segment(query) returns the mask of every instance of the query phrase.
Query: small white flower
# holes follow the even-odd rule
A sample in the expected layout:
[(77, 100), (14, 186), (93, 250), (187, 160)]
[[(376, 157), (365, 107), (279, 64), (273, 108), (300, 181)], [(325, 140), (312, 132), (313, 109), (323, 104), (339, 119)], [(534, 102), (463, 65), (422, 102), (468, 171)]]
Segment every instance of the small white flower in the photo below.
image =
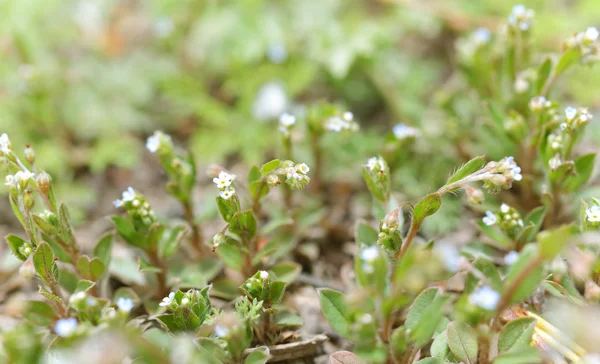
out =
[(26, 181), (35, 177), (35, 174), (31, 172), (27, 171), (18, 171), (15, 175), (15, 179), (18, 181)]
[(474, 305), (484, 309), (490, 311), (494, 310), (497, 306), (500, 299), (500, 296), (498, 292), (487, 286), (483, 286), (473, 291), (469, 296), (469, 302)]
[(587, 221), (592, 222), (600, 222), (600, 207), (598, 206), (592, 206), (586, 210), (586, 217)]
[(263, 270), (261, 271), (260, 272), (260, 278), (264, 280), (268, 279), (269, 277), (269, 273)]
[(4, 154), (9, 154), (11, 151), (11, 145), (10, 140), (7, 134), (6, 133), (2, 133), (4, 134), (0, 135), (0, 152)]
[(360, 254), (361, 259), (368, 262), (371, 262), (379, 257), (379, 251), (377, 247), (375, 246), (370, 246), (370, 247), (363, 249)]
[(548, 136), (548, 142), (553, 150), (557, 150), (561, 148), (562, 148), (562, 136), (559, 134), (555, 134), (553, 133)]
[(171, 305), (171, 304), (174, 300), (175, 293), (173, 292), (171, 292), (166, 298), (165, 296), (160, 304), (159, 302), (159, 306), (167, 306)]
[(287, 113), (285, 113), (281, 115), (279, 121), (281, 125), (287, 128), (295, 124), (296, 120), (295, 116), (291, 115)]
[(129, 188), (123, 192), (122, 195), (122, 202), (126, 202), (134, 200), (136, 196), (135, 190), (131, 187), (127, 187)]
[(183, 299), (182, 297), (181, 304), (183, 305), (187, 305), (189, 302), (189, 298), (185, 297)]
[(64, 319), (61, 319), (57, 321), (55, 325), (54, 330), (56, 334), (62, 337), (68, 337), (72, 335), (75, 331), (78, 325), (78, 323), (77, 319), (73, 318), (68, 318)]
[(214, 332), (217, 337), (222, 338), (226, 337), (229, 333), (229, 329), (226, 327), (219, 325), (214, 328)]
[(487, 43), (491, 40), (491, 33), (489, 29), (485, 28), (479, 28), (475, 30), (473, 34), (473, 38), (477, 45), (479, 45)]
[(506, 213), (508, 213), (510, 209), (510, 207), (506, 204), (502, 204), (500, 208), (501, 212)]
[(531, 111), (539, 111), (543, 109), (547, 105), (546, 103), (548, 102), (544, 96), (536, 96), (531, 99), (529, 103), (529, 107)]
[(360, 322), (365, 325), (367, 325), (373, 322), (373, 318), (372, 315), (368, 314), (363, 314), (360, 319)]
[(339, 117), (332, 117), (327, 120), (326, 127), (328, 130), (336, 132), (340, 132), (344, 128), (345, 122)]
[(402, 123), (395, 125), (392, 130), (395, 136), (398, 140), (402, 140), (404, 139), (417, 137), (420, 135), (420, 131), (417, 129), (413, 127), (408, 126)]
[(598, 39), (599, 33), (599, 32), (596, 27), (588, 27), (585, 32), (584, 37), (585, 40), (589, 42), (594, 42)]
[(548, 162), (549, 167), (554, 171), (558, 169), (562, 164), (562, 162), (560, 158), (560, 156), (556, 155), (555, 157), (551, 158)]
[(490, 226), (494, 225), (497, 221), (497, 218), (495, 214), (494, 214), (490, 211), (486, 211), (486, 215), (482, 220), (485, 225)]
[(519, 253), (515, 251), (510, 251), (504, 258), (504, 263), (508, 265), (512, 265), (517, 261), (519, 257)]
[(223, 189), (230, 186), (235, 179), (236, 176), (223, 171), (221, 171), (218, 176), (218, 177), (213, 178), (213, 182), (216, 184), (219, 189)]
[(113, 201), (113, 206), (114, 204), (115, 208), (119, 208), (123, 206), (123, 201), (122, 201), (118, 199), (117, 199)]
[(132, 205), (135, 207), (139, 207), (140, 203), (140, 201), (136, 199), (134, 201), (133, 199)]
[(5, 185), (8, 186), (12, 186), (17, 184), (18, 182), (14, 175), (7, 175), (5, 178)]
[(267, 52), (267, 58), (272, 62), (276, 64), (280, 64), (284, 62), (287, 58), (287, 51), (284, 45), (282, 44), (273, 44), (268, 47)]
[(116, 304), (119, 309), (120, 310), (124, 312), (130, 312), (133, 308), (134, 307), (134, 303), (132, 299), (124, 297), (121, 297), (117, 299)]
[(345, 112), (343, 115), (343, 119), (347, 121), (352, 121), (353, 119), (353, 113), (351, 112)]
[(307, 174), (310, 170), (310, 169), (305, 163), (301, 163), (296, 166), (296, 170), (301, 173), (303, 174)]
[(86, 299), (87, 295), (85, 292), (78, 292), (70, 296), (69, 301), (70, 304), (73, 304), (82, 301)]
[(522, 93), (526, 92), (529, 88), (529, 82), (521, 78), (517, 78), (514, 84), (514, 90), (518, 93)]
[(278, 82), (270, 82), (263, 85), (259, 90), (253, 105), (253, 115), (255, 119), (262, 120), (273, 120), (280, 116), (286, 109), (288, 105), (288, 98), (282, 84)]
[(522, 4), (518, 4), (513, 6), (512, 13), (514, 15), (517, 17), (522, 17), (526, 15), (526, 7)]
[(577, 112), (578, 111), (574, 108), (569, 106), (565, 110), (565, 115), (567, 119), (567, 120), (571, 120), (576, 116)]
[(88, 296), (86, 300), (86, 305), (91, 307), (95, 307), (97, 304), (97, 299), (95, 297), (91, 296)]
[(520, 167), (516, 167), (511, 169), (510, 173), (512, 177), (515, 181), (520, 181), (522, 180), (521, 169)]
[(159, 149), (160, 145), (160, 137), (156, 132), (154, 135), (150, 136), (147, 140), (146, 144), (146, 148), (152, 153), (154, 153)]
[(235, 193), (235, 189), (233, 188), (229, 188), (219, 193), (220, 197), (221, 197), (226, 200), (227, 200), (232, 197)]
[(371, 159), (370, 157), (367, 163), (367, 167), (372, 171), (376, 169), (379, 165), (378, 160), (376, 157), (372, 157)]

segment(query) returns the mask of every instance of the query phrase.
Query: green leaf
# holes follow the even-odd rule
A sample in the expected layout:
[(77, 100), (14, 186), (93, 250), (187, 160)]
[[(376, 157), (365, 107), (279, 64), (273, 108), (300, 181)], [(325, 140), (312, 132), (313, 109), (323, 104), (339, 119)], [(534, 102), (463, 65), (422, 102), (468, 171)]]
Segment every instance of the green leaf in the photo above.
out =
[(503, 247), (510, 249), (514, 248), (513, 242), (505, 235), (501, 231), (497, 230), (494, 226), (489, 226), (485, 224), (481, 221), (477, 221), (476, 224), (477, 226), (485, 235), (496, 243)]
[(406, 328), (405, 326), (400, 326), (393, 330), (390, 341), (390, 347), (396, 357), (400, 357), (401, 353), (402, 355), (406, 349), (407, 345), (407, 341)]
[(260, 169), (256, 166), (252, 166), (248, 174), (248, 185), (252, 184), (252, 183), (257, 181), (261, 178), (261, 174)]
[(232, 269), (239, 271), (243, 268), (244, 264), (244, 257), (242, 253), (238, 247), (228, 242), (220, 244), (215, 251), (223, 261), (226, 266)]
[(282, 162), (278, 159), (274, 159), (264, 164), (263, 165), (260, 169), (260, 171), (263, 176), (268, 174), (277, 168), (278, 168), (281, 163)]
[(426, 310), (432, 303), (439, 292), (439, 289), (431, 287), (424, 290), (416, 297), (411, 306), (408, 312), (405, 324), (408, 330), (413, 331), (418, 323), (422, 318), (423, 314)]
[(375, 245), (378, 240), (378, 231), (372, 227), (367, 223), (363, 221), (359, 221), (356, 225), (355, 236), (355, 240), (358, 246), (360, 246), (363, 244), (367, 246)]
[(479, 170), (484, 166), (485, 160), (484, 156), (479, 156), (472, 159), (459, 168), (451, 177), (447, 180), (446, 185), (448, 185), (454, 182), (458, 181)]
[(17, 201), (14, 196), (11, 193), (9, 196), (9, 201), (14, 214), (17, 218), (18, 219), (22, 226), (26, 226), (25, 222)]
[(31, 300), (27, 302), (27, 307), (23, 314), (24, 317), (35, 324), (41, 326), (47, 326), (51, 324), (57, 316), (55, 309), (51, 305), (46, 302), (40, 301)]
[(517, 261), (510, 268), (504, 282), (504, 293), (512, 285), (515, 280), (520, 278), (527, 269), (528, 273), (525, 278), (521, 280), (517, 288), (511, 298), (510, 303), (519, 302), (530, 296), (537, 287), (543, 278), (543, 268), (542, 264), (537, 264), (533, 270), (530, 265), (538, 261), (538, 249), (536, 245), (532, 244), (528, 244), (522, 250)]
[[(431, 301), (431, 292), (427, 292), (423, 297), (419, 295), (409, 310), (407, 317), (406, 326), (410, 331), (410, 339), (414, 342), (416, 347), (421, 347), (428, 343), (434, 335), (439, 324), (443, 317), (443, 307), (450, 297), (437, 292)], [(411, 320), (408, 320), (409, 316)]]
[(90, 269), (91, 277), (95, 280), (97, 280), (106, 270), (106, 268), (104, 264), (100, 259), (95, 257), (90, 262)]
[(292, 314), (291, 312), (284, 310), (280, 310), (273, 314), (273, 324), (275, 329), (279, 330), (287, 328), (300, 327), (303, 323), (302, 317)]
[(413, 227), (415, 224), (420, 225), (423, 220), (427, 217), (435, 213), (441, 206), (441, 197), (438, 193), (433, 193), (426, 196), (418, 202), (415, 206), (413, 216)]
[(545, 61), (542, 64), (538, 70), (537, 78), (536, 93), (537, 94), (539, 95), (547, 81), (547, 80), (551, 73), (553, 64), (552, 65), (552, 60), (550, 57), (546, 57)]
[(494, 359), (494, 364), (537, 364), (542, 362), (539, 351), (533, 347), (529, 346), (521, 348), (517, 351), (513, 351), (507, 352), (499, 356)]
[(112, 248), (114, 239), (114, 235), (112, 232), (106, 234), (101, 237), (94, 248), (93, 252), (93, 256), (101, 260), (105, 268), (109, 268), (112, 256)]
[(417, 364), (443, 364), (447, 363), (443, 360), (438, 358), (430, 357), (429, 358), (425, 358), (420, 360), (415, 363)]
[(542, 231), (538, 234), (536, 239), (538, 243), (540, 256), (548, 260), (552, 259), (557, 255), (572, 241), (572, 237), (577, 233), (577, 228), (573, 225), (566, 225), (555, 229)]
[(33, 256), (33, 263), (36, 271), (43, 281), (47, 283), (53, 282), (55, 280), (57, 273), (57, 267), (54, 261), (55, 258), (51, 248), (47, 243), (43, 242), (38, 245), (38, 246)]
[(240, 206), (238, 196), (234, 195), (228, 199), (225, 199), (219, 196), (216, 197), (217, 205), (220, 213), (223, 218), (226, 222), (230, 222), (235, 213), (240, 212)]
[(528, 347), (530, 344), (536, 323), (535, 319), (528, 317), (521, 317), (510, 322), (504, 327), (500, 333), (498, 341), (498, 347), (499, 353), (504, 353), (510, 350), (511, 351), (517, 350), (523, 347)]
[(167, 258), (171, 256), (177, 252), (180, 246), (188, 231), (187, 227), (183, 225), (177, 225), (163, 233), (159, 241), (158, 246), (159, 252), (159, 256), (163, 258)]
[(139, 270), (140, 272), (151, 273), (157, 273), (162, 271), (161, 267), (156, 267), (147, 262), (146, 260), (139, 256), (138, 261)]
[(555, 75), (559, 75), (565, 71), (570, 66), (578, 61), (580, 57), (580, 52), (577, 47), (573, 47), (564, 52), (557, 64), (554, 71)]
[[(522, 231), (520, 238), (519, 236), (519, 241), (523, 244), (533, 241), (537, 233), (540, 229), (542, 225), (545, 216), (546, 210), (544, 206), (539, 206), (528, 213), (524, 220), (524, 224), (527, 228)], [(534, 228), (529, 228), (531, 226)]]
[(344, 337), (348, 336), (349, 324), (348, 319), (349, 309), (342, 293), (331, 289), (319, 289), (319, 293), (322, 310), (331, 327), (341, 336)]
[(265, 196), (267, 195), (270, 190), (270, 188), (267, 183), (266, 183), (262, 181), (255, 181), (249, 185), (249, 191), (252, 198), (256, 198), (260, 199)]
[(430, 352), (431, 356), (441, 359), (445, 359), (452, 354), (448, 346), (447, 339), (447, 333), (445, 329), (444, 331), (438, 334), (434, 339), (432, 344), (430, 348)]
[(95, 282), (89, 280), (81, 279), (77, 284), (77, 288), (76, 286), (75, 292), (86, 292), (90, 290), (95, 284)]
[(32, 214), (31, 217), (32, 215), (33, 220), (39, 229), (45, 234), (53, 238), (54, 240), (59, 234), (59, 232), (57, 228), (36, 214)]
[(290, 283), (294, 281), (302, 269), (301, 265), (295, 262), (281, 262), (272, 267), (269, 271), (274, 274), (277, 279), (286, 283)]
[(224, 350), (220, 345), (220, 344), (209, 338), (198, 338), (198, 345), (202, 356), (206, 356), (208, 358), (214, 358), (218, 360), (222, 363), (229, 363), (230, 360), (227, 354)]
[(592, 174), (595, 162), (596, 153), (591, 153), (582, 156), (578, 158), (574, 161), (575, 173), (567, 176), (563, 184), (563, 188), (568, 192), (572, 192), (576, 190), (582, 186), (588, 181)]
[(13, 253), (19, 260), (23, 261), (27, 260), (27, 256), (23, 254), (20, 250), (20, 249), (23, 245), (27, 244), (27, 241), (13, 234), (10, 234), (5, 237), (5, 239), (8, 245)]
[(144, 239), (142, 235), (136, 232), (132, 222), (125, 218), (121, 216), (114, 216), (111, 218), (119, 235), (124, 241), (130, 245), (142, 248), (144, 247)]
[[(485, 283), (490, 285), (495, 291), (500, 291), (502, 286), (502, 282), (497, 268), (495, 264), (489, 260), (483, 257), (479, 257), (473, 262), (473, 266), (483, 274), (487, 280)], [(477, 286), (480, 280), (480, 279), (471, 273), (469, 273), (465, 281), (465, 292), (472, 292)]]
[(234, 214), (229, 223), (229, 231), (241, 237), (248, 239), (253, 237), (256, 233), (257, 223), (254, 215), (251, 210), (245, 210)]
[(278, 305), (283, 297), (286, 287), (286, 283), (282, 281), (275, 281), (270, 283), (269, 288), (269, 300), (271, 305)]
[(265, 364), (268, 360), (270, 355), (269, 350), (267, 347), (263, 346), (264, 347), (259, 347), (255, 349), (247, 356), (243, 363), (244, 364)]
[(465, 323), (455, 321), (448, 324), (447, 331), (447, 339), (448, 345), (453, 354), (460, 360), (468, 364), (477, 363), (478, 346), (477, 341), (477, 335), (474, 329)]

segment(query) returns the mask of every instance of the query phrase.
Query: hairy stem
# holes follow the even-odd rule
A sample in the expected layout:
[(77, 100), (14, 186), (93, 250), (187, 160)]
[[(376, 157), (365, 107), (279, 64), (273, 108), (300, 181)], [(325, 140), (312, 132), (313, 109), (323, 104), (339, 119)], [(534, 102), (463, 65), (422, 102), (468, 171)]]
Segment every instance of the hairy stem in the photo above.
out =
[(202, 232), (200, 227), (195, 221), (195, 215), (192, 203), (188, 199), (188, 201), (183, 202), (184, 212), (185, 218), (189, 225), (192, 231), (191, 242), (192, 246), (200, 256), (203, 256), (205, 251), (203, 244)]

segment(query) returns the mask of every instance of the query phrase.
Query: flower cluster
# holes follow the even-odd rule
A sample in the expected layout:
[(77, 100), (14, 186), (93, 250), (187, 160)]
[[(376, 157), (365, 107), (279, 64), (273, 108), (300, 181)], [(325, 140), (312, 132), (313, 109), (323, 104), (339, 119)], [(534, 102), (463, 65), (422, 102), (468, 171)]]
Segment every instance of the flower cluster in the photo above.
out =
[(7, 134), (3, 133), (0, 137), (0, 156), (9, 155), (12, 151), (12, 146), (9, 138)]
[(145, 224), (149, 225), (156, 220), (155, 213), (143, 195), (139, 194), (130, 186), (127, 190), (123, 191), (121, 199), (116, 199), (113, 203), (116, 208), (123, 208), (133, 217), (140, 218)]
[(522, 181), (521, 169), (515, 162), (513, 157), (511, 156), (503, 159), (497, 162), (491, 162), (487, 164), (484, 170), (489, 177), (486, 176), (484, 186), (492, 193), (497, 192), (502, 188), (506, 189), (511, 187), (513, 181)]
[(226, 200), (232, 197), (235, 193), (234, 183), (236, 176), (233, 174), (228, 173), (224, 171), (220, 171), (217, 177), (213, 178), (213, 182), (215, 183), (217, 187), (220, 191), (219, 196)]
[(5, 185), (11, 188), (16, 188), (21, 190), (25, 189), (30, 181), (35, 178), (35, 174), (29, 171), (19, 171), (12, 175), (7, 175), (5, 178)]
[(517, 75), (513, 87), (515, 92), (521, 94), (527, 92), (530, 88), (531, 84), (535, 82), (537, 75), (536, 71), (532, 68), (528, 68)]
[(252, 298), (255, 298), (259, 300), (263, 299), (264, 294), (266, 293), (265, 290), (268, 290), (269, 278), (269, 274), (267, 271), (261, 270), (253, 276), (246, 280), (243, 286), (243, 290)]
[(568, 38), (565, 42), (564, 47), (568, 49), (578, 48), (581, 54), (582, 60), (584, 63), (597, 58), (599, 51), (597, 41), (600, 34), (597, 28), (593, 27), (588, 27), (586, 31), (577, 33)]
[(406, 124), (401, 123), (394, 126), (393, 131), (395, 137), (399, 140), (401, 140), (419, 137), (420, 133), (419, 129), (412, 127), (406, 125)]
[(521, 31), (527, 31), (531, 27), (535, 13), (533, 9), (527, 9), (523, 4), (519, 4), (514, 6), (511, 13), (508, 18), (508, 24), (512, 27)]
[(496, 291), (488, 286), (481, 286), (472, 292), (469, 296), (469, 302), (474, 305), (483, 309), (489, 311), (495, 310), (499, 302), (500, 298), (500, 294)]
[(353, 114), (350, 112), (346, 112), (341, 116), (333, 116), (329, 118), (325, 121), (325, 129), (336, 132), (347, 131), (356, 131), (360, 128), (357, 123), (353, 121)]
[(290, 160), (285, 160), (274, 172), (274, 174), (267, 176), (267, 181), (271, 186), (279, 184), (279, 179), (277, 175), (285, 176), (285, 182), (291, 187), (297, 189), (303, 189), (310, 181), (310, 177), (307, 175), (310, 169), (305, 163), (300, 163), (296, 164)]
[(401, 231), (401, 227), (399, 223), (399, 209), (396, 209), (389, 213), (388, 213), (380, 223), (380, 231), (378, 235), (378, 244), (379, 244), (389, 251), (394, 252), (394, 253), (401, 247), (402, 243)]
[(576, 109), (570, 106), (565, 109), (565, 121), (559, 125), (562, 130), (572, 131), (576, 129), (587, 124), (593, 117), (589, 112), (587, 108), (580, 108)]
[(589, 207), (585, 212), (585, 219), (589, 222), (597, 226), (600, 226), (600, 206), (596, 205)]
[(389, 198), (390, 192), (390, 170), (385, 160), (380, 157), (373, 157), (368, 159), (367, 163), (363, 167), (363, 177), (369, 190), (374, 197), (383, 202)]
[(520, 231), (524, 227), (524, 223), (519, 212), (513, 208), (503, 203), (500, 208), (500, 212), (494, 215), (491, 211), (487, 211), (485, 216), (482, 220), (485, 225), (490, 226), (497, 224), (504, 231), (512, 238), (516, 237)]
[(551, 107), (552, 106), (552, 102), (548, 100), (543, 96), (536, 96), (531, 99), (529, 103), (529, 107), (532, 112), (538, 112)]
[(289, 137), (290, 133), (290, 130), (292, 127), (296, 122), (296, 117), (287, 113), (285, 113), (280, 116), (279, 121), (279, 129), (282, 133), (284, 136)]

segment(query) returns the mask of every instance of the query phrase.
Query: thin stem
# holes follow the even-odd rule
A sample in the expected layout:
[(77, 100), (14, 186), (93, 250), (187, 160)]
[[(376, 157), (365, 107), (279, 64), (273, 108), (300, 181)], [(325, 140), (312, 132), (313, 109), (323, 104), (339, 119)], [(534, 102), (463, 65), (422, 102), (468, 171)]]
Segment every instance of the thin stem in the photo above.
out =
[(156, 297), (160, 298), (164, 297), (168, 295), (169, 291), (167, 284), (167, 271), (168, 273), (167, 267), (163, 260), (159, 257), (156, 250), (152, 250), (147, 252), (149, 258), (152, 264), (156, 267), (160, 269), (156, 274), (156, 278), (158, 286), (157, 288)]
[(260, 212), (260, 200), (262, 196), (262, 192), (263, 188), (267, 187), (267, 183), (264, 177), (263, 177), (260, 182), (259, 188), (255, 195), (253, 199), (252, 205), (252, 209), (254, 213), (258, 215)]
[(312, 181), (311, 183), (312, 187), (316, 193), (322, 193), (322, 150), (320, 146), (320, 133), (312, 132), (311, 136), (311, 140), (313, 157), (313, 172), (314, 170)]
[(411, 224), (411, 226), (408, 233), (404, 243), (402, 246), (401, 250), (397, 252), (395, 257), (398, 261), (402, 259), (412, 242), (412, 241), (420, 229), (421, 223), (414, 223), (416, 224)]
[(480, 364), (489, 364), (490, 362), (490, 343), (489, 336), (486, 334), (482, 335), (480, 335), (478, 339), (478, 361), (476, 361)]
[(186, 220), (190, 226), (191, 230), (192, 230), (191, 243), (192, 246), (200, 256), (204, 255), (204, 250), (202, 235), (200, 226), (195, 222), (195, 216), (193, 207), (192, 203), (188, 200), (183, 202), (184, 214)]

